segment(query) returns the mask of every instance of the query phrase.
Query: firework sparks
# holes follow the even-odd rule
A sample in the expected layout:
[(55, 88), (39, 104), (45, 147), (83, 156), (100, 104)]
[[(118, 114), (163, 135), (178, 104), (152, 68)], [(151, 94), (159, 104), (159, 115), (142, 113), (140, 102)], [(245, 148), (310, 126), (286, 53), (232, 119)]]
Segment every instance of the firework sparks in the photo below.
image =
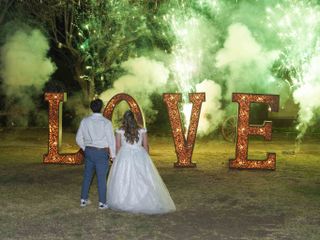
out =
[(281, 64), (277, 67), (279, 72), (283, 71), (287, 72), (287, 80), (291, 87), (294, 101), (299, 104), (299, 108), (298, 119), (299, 123), (296, 129), (300, 132), (297, 138), (300, 141), (307, 129), (311, 125), (316, 112), (320, 107), (320, 101), (318, 101), (316, 96), (320, 90), (320, 72), (318, 68), (320, 57), (320, 39), (318, 34), (320, 22), (320, 7), (310, 2), (298, 1), (284, 1), (283, 4), (277, 4), (274, 8), (266, 7), (266, 16), (269, 28), (276, 32), (278, 37), (284, 46), (282, 50), (281, 59)]

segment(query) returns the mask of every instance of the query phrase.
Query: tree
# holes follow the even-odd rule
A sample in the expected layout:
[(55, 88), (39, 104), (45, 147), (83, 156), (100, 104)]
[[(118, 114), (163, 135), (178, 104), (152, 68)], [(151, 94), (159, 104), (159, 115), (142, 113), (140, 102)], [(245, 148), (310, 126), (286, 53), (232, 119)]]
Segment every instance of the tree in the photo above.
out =
[(1, 1), (0, 2), (0, 25), (2, 24), (4, 20), (6, 15), (11, 7), (12, 7), (14, 0), (3, 0)]
[(72, 67), (74, 78), (79, 84), (86, 99), (90, 99), (95, 93), (99, 93), (111, 84), (113, 72), (119, 68), (119, 64), (130, 56), (134, 56), (137, 52), (137, 45), (143, 39), (152, 43), (153, 33), (150, 29), (150, 15), (154, 14), (158, 7), (160, 1), (155, 1), (152, 5), (147, 1), (135, 1), (125, 0), (121, 1), (113, 0), (89, 0), (85, 1), (77, 0), (22, 0), (16, 4), (27, 14), (33, 19), (32, 23), (39, 26), (46, 31), (54, 43), (54, 47), (62, 54), (68, 57), (73, 64)]

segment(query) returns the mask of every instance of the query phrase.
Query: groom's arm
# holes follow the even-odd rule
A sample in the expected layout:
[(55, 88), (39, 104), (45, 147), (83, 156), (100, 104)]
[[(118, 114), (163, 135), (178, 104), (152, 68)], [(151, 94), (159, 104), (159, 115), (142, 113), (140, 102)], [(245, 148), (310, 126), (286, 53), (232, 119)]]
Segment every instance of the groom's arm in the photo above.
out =
[(83, 124), (84, 124), (82, 120), (79, 127), (79, 128), (76, 135), (76, 142), (79, 147), (84, 151), (85, 149), (85, 147), (83, 135)]
[(110, 158), (114, 158), (116, 157), (115, 144), (115, 140), (113, 128), (111, 123), (107, 125), (106, 132), (107, 139), (110, 152)]

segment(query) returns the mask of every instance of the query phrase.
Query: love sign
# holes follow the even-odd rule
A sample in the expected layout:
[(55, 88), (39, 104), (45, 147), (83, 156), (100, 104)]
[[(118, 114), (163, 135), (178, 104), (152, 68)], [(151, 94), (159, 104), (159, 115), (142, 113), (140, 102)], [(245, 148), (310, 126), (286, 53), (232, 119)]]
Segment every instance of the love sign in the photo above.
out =
[[(238, 93), (232, 93), (232, 101), (238, 103), (238, 122), (237, 127), (236, 158), (229, 161), (229, 168), (236, 169), (262, 169), (275, 170), (276, 166), (276, 153), (267, 153), (267, 158), (264, 160), (248, 160), (248, 139), (249, 135), (256, 135), (263, 136), (265, 140), (271, 141), (272, 131), (272, 122), (267, 121), (262, 125), (249, 125), (250, 104), (255, 103), (268, 104), (270, 111), (278, 112), (279, 106), (279, 95), (269, 95)], [(165, 93), (162, 98), (167, 107), (175, 149), (177, 161), (174, 165), (176, 167), (196, 167), (196, 163), (192, 163), (192, 156), (196, 138), (202, 104), (205, 100), (205, 93), (189, 93), (189, 99), (192, 104), (192, 108), (187, 136), (186, 138), (182, 127), (182, 123), (178, 104), (181, 100), (181, 93)], [(75, 153), (59, 154), (59, 148), (61, 143), (62, 129), (62, 105), (66, 98), (66, 93), (45, 93), (45, 100), (49, 102), (49, 132), (48, 153), (43, 156), (43, 162), (53, 164), (83, 164), (83, 152), (80, 150)], [(111, 121), (114, 108), (122, 101), (126, 101), (133, 112), (138, 122), (143, 126), (143, 116), (140, 107), (133, 97), (124, 93), (119, 93), (111, 98), (104, 109), (103, 115)]]

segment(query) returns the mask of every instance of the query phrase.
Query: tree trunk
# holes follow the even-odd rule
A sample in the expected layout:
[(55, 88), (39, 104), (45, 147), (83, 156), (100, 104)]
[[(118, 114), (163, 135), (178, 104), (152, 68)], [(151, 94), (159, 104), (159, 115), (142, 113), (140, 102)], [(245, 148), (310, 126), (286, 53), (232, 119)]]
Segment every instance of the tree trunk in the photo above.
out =
[(74, 71), (74, 80), (78, 82), (80, 86), (83, 96), (83, 98), (84, 102), (88, 102), (92, 100), (94, 96), (94, 84), (93, 80), (91, 81), (89, 81), (83, 77), (81, 77), (85, 74), (83, 74), (84, 70), (83, 62), (81, 57), (77, 57), (75, 60)]

